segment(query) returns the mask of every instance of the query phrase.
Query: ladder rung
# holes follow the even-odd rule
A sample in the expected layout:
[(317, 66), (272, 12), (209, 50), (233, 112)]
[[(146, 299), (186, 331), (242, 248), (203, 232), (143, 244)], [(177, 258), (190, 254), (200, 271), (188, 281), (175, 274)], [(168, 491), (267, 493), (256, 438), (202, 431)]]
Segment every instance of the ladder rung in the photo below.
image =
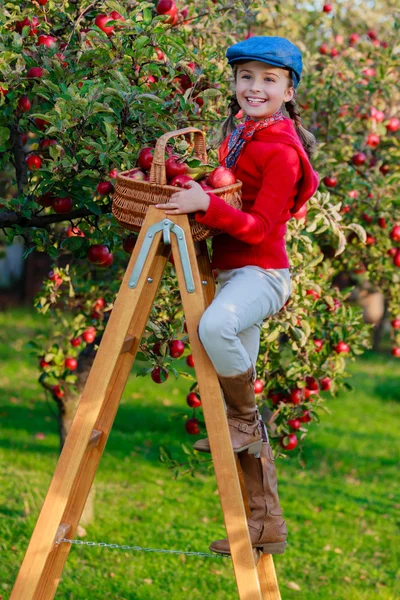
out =
[(132, 336), (128, 335), (125, 339), (122, 346), (121, 353), (122, 354), (131, 351), (135, 338), (136, 337)]
[(71, 525), (67, 523), (61, 523), (58, 528), (56, 534), (54, 541), (54, 547), (52, 548), (56, 547), (56, 543), (62, 539), (63, 538), (68, 537), (69, 533), (71, 529)]
[(100, 440), (103, 433), (101, 430), (94, 429), (91, 434), (90, 437), (88, 444), (88, 447), (96, 447), (98, 444)]

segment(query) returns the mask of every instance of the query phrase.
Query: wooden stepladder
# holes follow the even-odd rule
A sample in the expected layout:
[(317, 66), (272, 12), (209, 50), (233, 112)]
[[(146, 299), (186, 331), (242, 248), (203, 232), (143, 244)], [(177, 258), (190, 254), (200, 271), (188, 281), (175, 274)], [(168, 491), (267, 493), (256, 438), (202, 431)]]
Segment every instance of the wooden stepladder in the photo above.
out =
[(71, 543), (55, 543), (64, 538), (73, 539), (102, 455), (164, 271), (172, 248), (187, 327), (200, 392), (222, 508), (229, 541), (240, 600), (281, 600), (272, 557), (252, 549), (247, 525), (245, 492), (241, 480), (240, 466), (232, 450), (224, 405), (216, 372), (199, 339), (197, 329), (200, 318), (214, 297), (214, 283), (205, 242), (201, 243), (203, 252), (197, 258), (187, 215), (178, 215), (171, 218), (162, 218), (162, 212), (150, 206), (117, 297), (83, 393), (77, 412), (60, 457), (11, 595), (10, 600), (50, 600), (54, 598)]

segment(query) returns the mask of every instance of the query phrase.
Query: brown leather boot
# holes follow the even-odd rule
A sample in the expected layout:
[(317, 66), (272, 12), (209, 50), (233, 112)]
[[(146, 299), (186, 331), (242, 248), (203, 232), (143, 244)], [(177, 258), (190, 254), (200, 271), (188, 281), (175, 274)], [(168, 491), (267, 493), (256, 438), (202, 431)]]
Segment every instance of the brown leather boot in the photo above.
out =
[[(253, 547), (261, 549), (266, 554), (280, 554), (284, 553), (286, 545), (287, 529), (278, 497), (276, 472), (273, 454), (269, 443), (265, 442), (262, 445), (261, 455), (259, 459), (247, 453), (243, 453), (239, 455), (245, 486), (247, 491), (249, 507), (251, 511), (251, 517), (248, 522), (250, 537)], [(210, 546), (210, 550), (222, 554), (230, 554), (229, 542), (227, 538), (213, 542)]]
[[(240, 453), (247, 449), (249, 454), (260, 454), (262, 444), (261, 429), (258, 410), (255, 402), (254, 385), (254, 371), (252, 365), (247, 371), (238, 375), (229, 377), (218, 375), (219, 380), (224, 394), (224, 398), (227, 406), (227, 411), (228, 423), (232, 442), (233, 452)], [(205, 452), (211, 452), (210, 448), (208, 438), (197, 441), (194, 445), (194, 449)]]

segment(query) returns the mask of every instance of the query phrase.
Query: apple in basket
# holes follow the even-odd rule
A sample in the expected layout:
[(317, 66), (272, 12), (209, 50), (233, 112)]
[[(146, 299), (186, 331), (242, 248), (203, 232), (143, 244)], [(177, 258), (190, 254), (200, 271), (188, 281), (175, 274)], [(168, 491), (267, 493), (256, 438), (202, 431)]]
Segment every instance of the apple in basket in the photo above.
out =
[(228, 168), (221, 166), (213, 170), (208, 176), (208, 184), (213, 188), (219, 188), (231, 185), (236, 183), (236, 178), (232, 171)]
[(209, 185), (208, 177), (199, 181), (198, 182), (205, 192), (206, 191), (214, 191), (214, 188)]
[(145, 146), (140, 152), (138, 156), (138, 163), (140, 168), (144, 171), (149, 170), (151, 166), (153, 160), (154, 148), (146, 147)]
[(189, 188), (188, 183), (194, 180), (190, 176), (183, 174), (182, 174), (174, 177), (169, 183), (169, 185), (182, 188)]
[(146, 179), (146, 175), (141, 169), (137, 168), (136, 168), (132, 170), (126, 176), (135, 180), (141, 181), (145, 181)]
[(187, 164), (178, 161), (180, 157), (176, 155), (172, 155), (167, 159), (165, 163), (167, 180), (171, 180), (177, 176), (186, 174), (188, 168)]

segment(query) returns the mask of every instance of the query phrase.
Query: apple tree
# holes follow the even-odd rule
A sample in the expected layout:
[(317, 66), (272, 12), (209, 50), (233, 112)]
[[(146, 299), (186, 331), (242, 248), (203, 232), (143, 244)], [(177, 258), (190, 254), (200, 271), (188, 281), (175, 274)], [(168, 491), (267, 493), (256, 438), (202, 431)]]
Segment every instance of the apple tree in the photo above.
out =
[[(0, 226), (8, 244), (17, 236), (25, 238), (26, 255), (34, 249), (48, 253), (55, 264), (34, 304), (53, 324), (51, 340), (31, 341), (40, 368), (40, 381), (58, 404), (62, 444), (82, 389), (137, 236), (123, 230), (110, 213), (116, 171), (138, 168), (140, 151), (153, 147), (160, 134), (193, 124), (207, 132), (209, 163), (217, 167), (217, 150), (213, 141), (227, 111), (227, 97), (233, 92), (225, 58), (225, 47), (246, 36), (264, 33), (273, 22), (274, 34), (286, 36), (299, 45), (305, 58), (305, 73), (298, 100), (305, 126), (320, 140), (314, 163), (321, 176), (321, 187), (304, 211), (289, 222), (287, 244), (292, 266), (292, 296), (284, 308), (263, 324), (256, 389), (277, 455), (302, 446), (309, 426), (327, 406), (326, 393), (336, 393), (344, 384), (346, 363), (369, 347), (369, 327), (363, 323), (360, 309), (347, 302), (352, 286), (340, 289), (334, 280), (343, 269), (354, 270), (356, 262), (366, 264), (366, 271), (390, 298), (393, 320), (400, 318), (395, 289), (398, 265), (382, 251), (386, 244), (397, 248), (391, 233), (397, 222), (394, 199), (395, 164), (384, 174), (380, 168), (398, 148), (395, 126), (395, 76), (385, 75), (395, 65), (390, 38), (382, 24), (382, 35), (389, 47), (376, 46), (365, 32), (358, 45), (345, 42), (352, 26), (345, 15), (337, 15), (333, 34), (329, 12), (308, 8), (296, 13), (296, 2), (275, 6), (213, 0), (182, 5), (171, 0), (157, 2), (82, 2), (60, 3), (41, 0), (41, 4), (8, 3), (0, 17), (1, 44), (0, 85), (0, 160), (6, 183), (1, 197)], [(148, 361), (142, 375), (150, 375), (156, 384), (162, 384), (169, 375), (179, 376), (183, 370), (175, 360), (183, 356), (193, 366), (172, 262), (157, 297), (141, 346), (142, 358)], [(366, 229), (359, 202), (348, 212), (349, 191), (356, 190), (370, 209), (377, 201), (388, 228)], [(202, 432), (201, 403), (193, 370), (186, 401), (193, 413), (185, 424), (189, 435)], [(190, 161), (193, 145), (189, 138), (176, 139), (168, 150)], [(360, 73), (366, 59), (386, 62), (374, 77)], [(370, 115), (370, 104), (385, 114), (376, 131), (371, 117), (359, 119), (354, 110)], [(333, 44), (334, 34), (344, 37), (338, 54), (321, 52), (321, 44)], [(353, 164), (353, 155), (362, 152), (377, 163), (370, 167)], [(382, 145), (364, 147), (371, 132), (382, 137)], [(394, 287), (383, 278), (389, 267)], [(359, 27), (367, 31), (362, 14), (358, 14)], [(340, 116), (339, 111), (346, 102), (349, 112)], [(336, 179), (337, 185), (327, 185), (325, 177)], [(368, 244), (368, 235), (376, 236), (377, 244)]]

